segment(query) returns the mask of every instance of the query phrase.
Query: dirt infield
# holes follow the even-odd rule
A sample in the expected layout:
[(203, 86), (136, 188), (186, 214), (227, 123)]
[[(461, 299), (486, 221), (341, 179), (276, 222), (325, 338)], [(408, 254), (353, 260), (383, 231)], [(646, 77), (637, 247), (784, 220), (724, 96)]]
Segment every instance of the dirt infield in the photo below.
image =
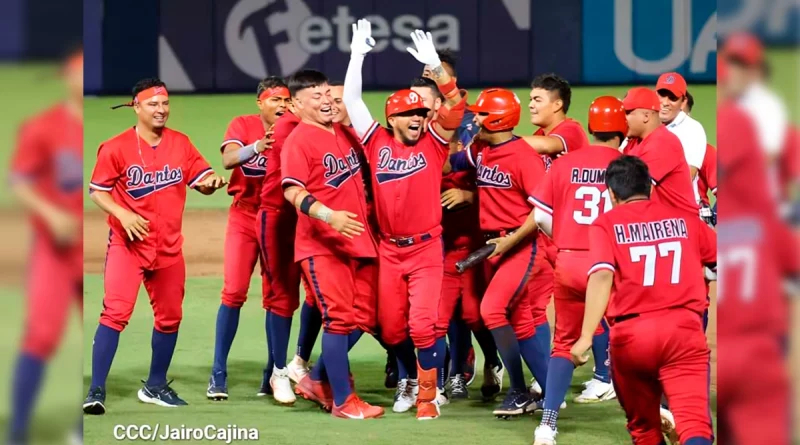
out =
[[(186, 259), (188, 276), (222, 276), (223, 250), (225, 230), (227, 221), (227, 210), (187, 210), (184, 220), (184, 235), (185, 239), (184, 252)], [(105, 216), (98, 212), (87, 212), (85, 215), (84, 238), (84, 273), (102, 273), (108, 235), (108, 229)], [(716, 391), (716, 355), (717, 351), (716, 324), (716, 286), (713, 282), (711, 291), (712, 301), (709, 324), (707, 335), (712, 354), (712, 389)], [(551, 303), (548, 313), (552, 328), (553, 312)]]

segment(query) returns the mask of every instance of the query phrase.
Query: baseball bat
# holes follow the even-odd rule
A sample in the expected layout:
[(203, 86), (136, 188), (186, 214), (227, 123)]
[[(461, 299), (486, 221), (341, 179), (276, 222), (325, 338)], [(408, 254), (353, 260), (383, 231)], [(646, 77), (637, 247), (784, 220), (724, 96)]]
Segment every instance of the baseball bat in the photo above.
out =
[(455, 266), (458, 273), (462, 273), (466, 270), (474, 266), (484, 260), (493, 253), (496, 247), (496, 244), (487, 244), (472, 252), (464, 259), (457, 262)]

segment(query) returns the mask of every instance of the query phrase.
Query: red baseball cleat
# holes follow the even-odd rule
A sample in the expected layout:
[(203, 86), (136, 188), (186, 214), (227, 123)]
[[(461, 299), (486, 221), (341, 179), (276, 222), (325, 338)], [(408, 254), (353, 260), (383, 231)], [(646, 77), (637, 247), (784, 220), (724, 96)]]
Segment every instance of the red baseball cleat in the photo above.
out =
[(361, 420), (373, 418), (379, 418), (383, 416), (384, 410), (382, 407), (370, 405), (359, 398), (355, 393), (351, 393), (346, 400), (345, 403), (340, 406), (333, 405), (332, 416), (335, 417), (347, 419)]
[(304, 376), (295, 387), (296, 393), (305, 399), (309, 400), (318, 404), (325, 410), (330, 412), (333, 405), (333, 398), (330, 386), (325, 383), (311, 379), (310, 376)]

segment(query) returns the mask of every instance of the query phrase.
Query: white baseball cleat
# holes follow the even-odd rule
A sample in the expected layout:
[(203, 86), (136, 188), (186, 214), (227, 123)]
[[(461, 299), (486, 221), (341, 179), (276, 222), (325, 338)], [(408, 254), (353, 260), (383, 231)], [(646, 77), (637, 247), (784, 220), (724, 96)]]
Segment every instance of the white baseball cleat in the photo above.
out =
[(301, 358), (299, 356), (295, 355), (291, 362), (287, 364), (288, 376), (291, 381), (297, 384), (306, 376), (310, 373), (309, 367), (307, 362)]
[(537, 379), (533, 378), (531, 379), (530, 392), (530, 393), (538, 398), (541, 398), (543, 390), (540, 385), (536, 380)]
[(660, 409), (661, 424), (662, 432), (670, 440), (671, 444), (675, 445), (679, 444), (679, 438), (677, 433), (675, 429), (675, 422), (673, 414), (667, 409), (662, 406)]
[(609, 400), (616, 398), (616, 394), (614, 389), (613, 384), (603, 382), (599, 380), (593, 379), (587, 386), (583, 392), (574, 399), (574, 403), (587, 404), (596, 403)]
[(418, 384), (418, 380), (414, 379), (401, 379), (398, 383), (396, 391), (394, 404), (392, 410), (396, 413), (402, 413), (406, 412), (416, 405), (417, 397), (419, 389)]
[(437, 395), (433, 402), (435, 404), (439, 407), (446, 405), (450, 403), (449, 399), (447, 395), (444, 391), (437, 388)]
[(534, 445), (556, 445), (556, 440), (557, 430), (552, 429), (549, 425), (544, 424), (540, 424), (535, 430), (534, 435)]
[(273, 398), (279, 403), (283, 405), (291, 405), (295, 403), (296, 397), (291, 385), (287, 368), (280, 369), (275, 367), (269, 382), (273, 392)]

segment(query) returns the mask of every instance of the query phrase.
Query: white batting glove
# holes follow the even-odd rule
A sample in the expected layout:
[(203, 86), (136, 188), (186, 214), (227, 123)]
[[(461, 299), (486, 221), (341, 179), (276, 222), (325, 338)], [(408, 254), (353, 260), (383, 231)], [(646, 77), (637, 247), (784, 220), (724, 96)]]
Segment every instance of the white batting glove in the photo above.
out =
[(363, 56), (372, 50), (376, 43), (371, 34), (371, 23), (365, 19), (361, 19), (352, 25), (353, 32), (353, 36), (350, 47), (352, 55), (359, 55)]
[(441, 65), (441, 61), (440, 60), (433, 42), (431, 33), (420, 30), (415, 30), (410, 36), (416, 48), (417, 49), (408, 47), (407, 51), (421, 63), (430, 67), (433, 69)]

